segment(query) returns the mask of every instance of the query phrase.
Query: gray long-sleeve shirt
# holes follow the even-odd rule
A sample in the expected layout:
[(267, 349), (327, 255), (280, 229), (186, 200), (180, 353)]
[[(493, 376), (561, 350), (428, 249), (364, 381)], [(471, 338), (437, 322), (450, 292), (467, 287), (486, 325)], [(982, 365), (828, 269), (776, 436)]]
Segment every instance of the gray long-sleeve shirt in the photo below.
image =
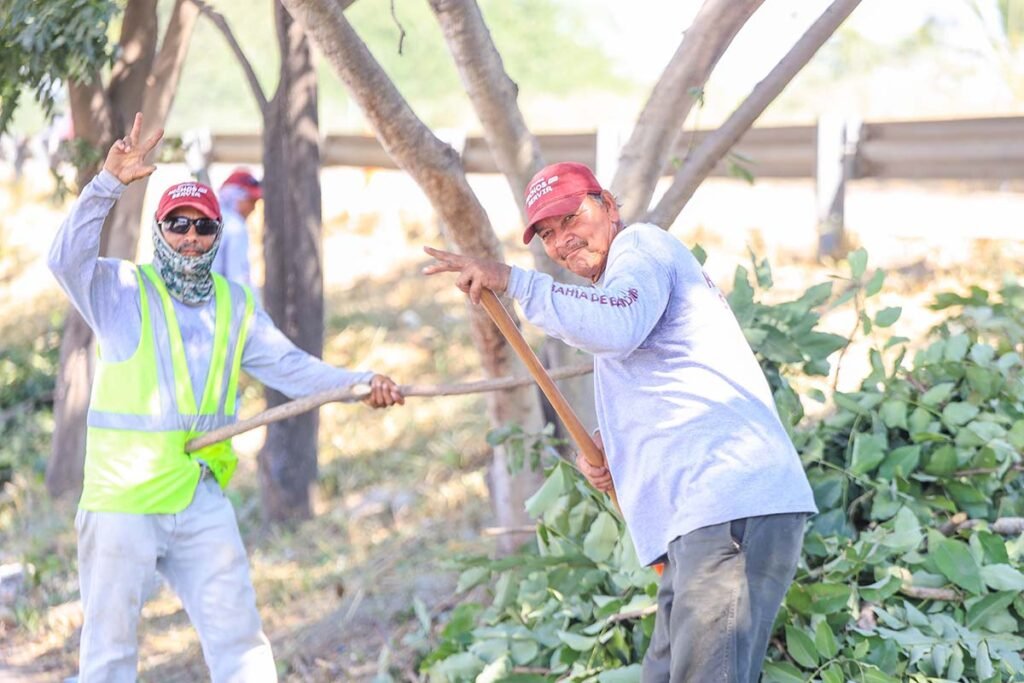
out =
[[(110, 173), (103, 171), (86, 186), (59, 230), (49, 253), (49, 266), (61, 286), (96, 335), (106, 360), (115, 362), (129, 358), (139, 343), (141, 328), (138, 285), (133, 264), (123, 260), (99, 257), (100, 232), (105, 218), (125, 186)], [(374, 373), (349, 371), (329, 365), (295, 346), (274, 324), (262, 308), (257, 307), (250, 326), (241, 361), (242, 369), (259, 381), (293, 398), (369, 381)], [(215, 322), (215, 301), (212, 297), (204, 305), (193, 307), (171, 298), (179, 325), (197, 405), (203, 395), (210, 360)]]
[(597, 416), (616, 492), (641, 562), (649, 565), (665, 553), (671, 540), (699, 528), (751, 516), (816, 511), (812, 493), (796, 452), (778, 416), (770, 388), (728, 304), (689, 251), (671, 235), (651, 224), (632, 224), (613, 240), (604, 275), (594, 288), (557, 283), (548, 275), (512, 267), (508, 291), (522, 306), (526, 318), (552, 336), (593, 354)]

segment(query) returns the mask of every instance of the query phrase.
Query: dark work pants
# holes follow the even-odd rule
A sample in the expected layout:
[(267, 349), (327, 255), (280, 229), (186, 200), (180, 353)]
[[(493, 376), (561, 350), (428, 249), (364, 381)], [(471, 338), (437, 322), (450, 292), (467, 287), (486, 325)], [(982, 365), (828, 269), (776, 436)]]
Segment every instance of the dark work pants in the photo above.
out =
[(757, 683), (775, 617), (794, 575), (800, 555), (806, 514), (795, 513), (746, 518), (702, 528), (677, 538), (669, 545), (665, 567), (658, 593), (658, 608), (652, 640), (643, 662), (642, 683)]

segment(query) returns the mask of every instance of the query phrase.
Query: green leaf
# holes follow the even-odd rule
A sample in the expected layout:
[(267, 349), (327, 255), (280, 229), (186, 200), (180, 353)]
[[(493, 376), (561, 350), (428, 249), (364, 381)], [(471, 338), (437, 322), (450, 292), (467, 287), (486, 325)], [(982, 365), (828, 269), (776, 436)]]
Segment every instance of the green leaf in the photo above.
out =
[(800, 629), (787, 624), (785, 628), (787, 649), (789, 653), (797, 663), (807, 668), (816, 668), (818, 661), (818, 654), (813, 640), (805, 633)]
[(978, 646), (975, 661), (975, 672), (979, 681), (986, 681), (995, 675), (995, 670), (992, 664), (987, 643), (983, 640)]
[(898, 679), (891, 676), (871, 665), (860, 664), (860, 672), (857, 680), (863, 683), (901, 683)]
[(815, 583), (805, 587), (811, 598), (810, 611), (819, 614), (830, 614), (845, 609), (852, 594), (850, 587), (844, 584)]
[(876, 269), (870, 280), (865, 284), (865, 294), (869, 297), (876, 295), (882, 288), (886, 274), (880, 269)]
[(786, 662), (768, 662), (764, 664), (762, 683), (806, 683), (806, 678), (802, 672), (790, 663)]
[(912, 511), (906, 507), (901, 507), (894, 517), (893, 523), (893, 531), (882, 538), (881, 544), (898, 552), (907, 552), (917, 548), (923, 538), (919, 521)]
[(642, 664), (632, 664), (624, 667), (602, 671), (597, 677), (597, 683), (639, 683), (641, 680)]
[(907, 422), (907, 403), (902, 400), (891, 399), (883, 402), (880, 407), (879, 412), (880, 416), (888, 428), (901, 428), (905, 430), (909, 430)]
[(863, 475), (873, 470), (885, 457), (885, 444), (883, 438), (877, 435), (859, 434), (855, 437), (851, 462), (849, 469), (854, 475)]
[(834, 634), (826, 620), (822, 619), (816, 628), (814, 642), (818, 652), (825, 660), (833, 658), (838, 654), (839, 646)]
[(870, 412), (861, 405), (853, 395), (843, 393), (836, 391), (833, 396), (833, 400), (837, 405), (858, 415), (866, 415)]
[(1013, 590), (1004, 592), (991, 593), (982, 597), (971, 605), (968, 609), (965, 624), (967, 628), (972, 629), (986, 622), (989, 618), (1008, 607), (1014, 600), (1017, 595)]
[(800, 347), (809, 358), (816, 359), (824, 359), (846, 346), (849, 340), (839, 335), (829, 333), (817, 332), (810, 332), (800, 338)]
[(580, 652), (586, 652), (592, 650), (597, 644), (598, 638), (595, 636), (586, 636), (562, 630), (557, 630), (557, 637), (566, 645), (573, 650)]
[(924, 467), (924, 471), (931, 475), (940, 476), (947, 476), (956, 470), (958, 463), (957, 452), (956, 448), (950, 445), (946, 445), (939, 448), (932, 453), (928, 459)]
[(490, 578), (491, 571), (486, 567), (470, 567), (461, 573), (456, 588), (456, 592), (463, 592), (484, 582)]
[(848, 261), (851, 271), (851, 275), (853, 279), (859, 279), (864, 273), (867, 265), (868, 255), (865, 249), (860, 248), (848, 254)]
[(983, 590), (979, 568), (966, 544), (953, 539), (936, 539), (929, 549), (929, 554), (934, 560), (938, 569), (952, 582), (974, 594), (980, 594)]
[(946, 673), (947, 680), (959, 681), (964, 673), (964, 661), (963, 652), (959, 645), (954, 644), (952, 647), (953, 652), (950, 658), (949, 666)]
[(917, 469), (920, 459), (921, 446), (917, 445), (901, 446), (890, 452), (886, 457), (878, 471), (879, 478), (887, 481), (899, 477), (905, 479)]
[(966, 356), (971, 342), (969, 337), (964, 334), (959, 334), (949, 337), (946, 341), (943, 357), (945, 361), (956, 362), (963, 361)]
[(566, 490), (566, 479), (563, 467), (559, 465), (554, 468), (541, 487), (535, 494), (525, 501), (525, 507), (528, 514), (534, 518), (540, 517)]
[(942, 383), (934, 386), (923, 394), (920, 400), (923, 405), (930, 407), (934, 407), (946, 400), (952, 393), (955, 387), (955, 383)]
[(1024, 574), (1007, 564), (995, 564), (983, 566), (980, 571), (982, 580), (990, 588), (997, 591), (1024, 591)]
[(693, 255), (700, 265), (703, 266), (707, 259), (707, 254), (705, 249), (699, 244), (694, 244), (690, 250)]
[(977, 416), (980, 411), (978, 407), (969, 403), (963, 402), (951, 402), (944, 407), (942, 414), (944, 421), (951, 426), (959, 426), (965, 424)]
[(893, 575), (889, 575), (867, 586), (860, 586), (858, 589), (859, 596), (864, 600), (872, 602), (880, 603), (899, 592), (902, 585), (902, 580), (899, 576)]
[(448, 657), (433, 666), (431, 671), (440, 676), (440, 680), (460, 681), (465, 680), (472, 680), (483, 670), (485, 663), (469, 652), (461, 652)]
[(833, 663), (821, 672), (822, 678), (822, 683), (845, 683), (845, 677), (841, 669), (838, 664)]
[(619, 537), (619, 529), (614, 519), (609, 513), (602, 511), (595, 520), (584, 538), (583, 551), (586, 556), (596, 562), (605, 562), (612, 555)]
[(888, 307), (878, 312), (874, 318), (874, 322), (876, 326), (883, 328), (889, 327), (899, 319), (902, 311), (902, 307)]
[(803, 310), (809, 310), (823, 304), (831, 295), (833, 284), (830, 282), (824, 282), (813, 286), (806, 290), (796, 302), (805, 308)]
[(974, 366), (970, 366), (966, 368), (966, 376), (968, 383), (972, 389), (980, 394), (982, 398), (987, 398), (992, 395), (1000, 379), (1000, 375), (994, 371), (986, 368)]
[(512, 659), (517, 665), (522, 666), (527, 665), (535, 659), (540, 651), (540, 646), (535, 640), (516, 640), (511, 643), (510, 654)]

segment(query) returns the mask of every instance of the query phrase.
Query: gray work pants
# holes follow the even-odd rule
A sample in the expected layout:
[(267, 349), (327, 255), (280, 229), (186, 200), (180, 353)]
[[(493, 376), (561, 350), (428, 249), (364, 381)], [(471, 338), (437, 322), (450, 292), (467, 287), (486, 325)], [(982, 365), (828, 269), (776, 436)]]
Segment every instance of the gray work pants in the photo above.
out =
[(775, 617), (795, 573), (801, 550), (806, 513), (753, 517), (702, 528), (675, 539), (669, 546), (658, 595), (658, 608), (652, 640), (643, 662), (642, 683), (757, 683)]
[(79, 511), (76, 520), (81, 595), (84, 617), (80, 648), (79, 683), (119, 683), (136, 681), (138, 652), (137, 625), (154, 570), (159, 571), (180, 598), (192, 624), (196, 628), (213, 683), (231, 682), (244, 683), (276, 682), (277, 676), (269, 642), (263, 633), (255, 602), (246, 552), (240, 536), (234, 510), (212, 476), (206, 473), (198, 484), (192, 503), (178, 514), (137, 514)]

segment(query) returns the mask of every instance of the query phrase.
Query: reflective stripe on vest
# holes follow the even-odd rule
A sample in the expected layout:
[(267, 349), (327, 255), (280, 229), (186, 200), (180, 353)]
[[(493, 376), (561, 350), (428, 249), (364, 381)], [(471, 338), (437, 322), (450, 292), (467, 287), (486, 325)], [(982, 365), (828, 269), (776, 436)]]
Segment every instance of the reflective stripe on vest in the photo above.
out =
[(84, 484), (80, 507), (88, 510), (152, 514), (179, 512), (190, 504), (200, 473), (197, 459), (207, 463), (222, 487), (226, 487), (238, 462), (228, 442), (222, 442), (187, 455), (184, 444), (198, 435), (234, 422), (238, 381), (243, 350), (254, 309), (252, 291), (215, 274), (215, 325), (202, 399), (197, 406), (181, 333), (169, 293), (151, 265), (136, 267), (141, 321), (139, 343), (129, 359), (113, 362), (98, 358), (89, 411)]

